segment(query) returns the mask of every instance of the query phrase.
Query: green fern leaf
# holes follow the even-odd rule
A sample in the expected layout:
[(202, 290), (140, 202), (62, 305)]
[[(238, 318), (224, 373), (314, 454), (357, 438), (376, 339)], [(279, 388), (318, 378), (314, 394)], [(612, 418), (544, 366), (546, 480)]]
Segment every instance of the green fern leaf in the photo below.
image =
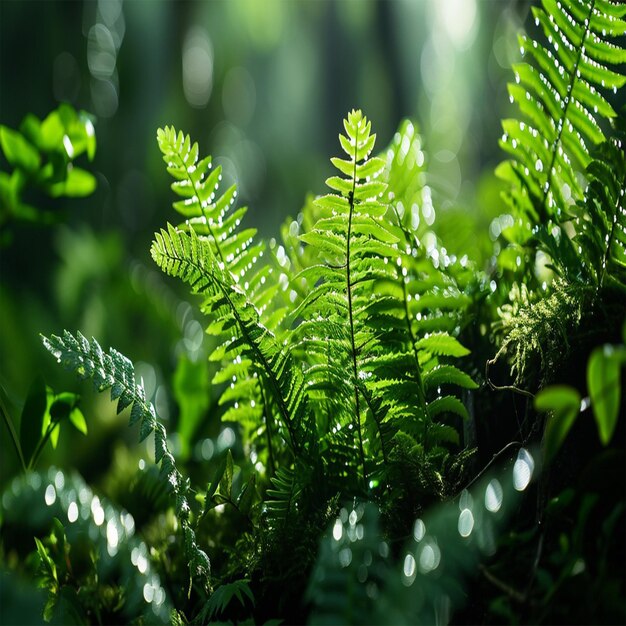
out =
[(286, 439), (294, 454), (310, 454), (314, 445), (308, 420), (307, 400), (302, 377), (294, 366), (290, 355), (282, 351), (271, 332), (261, 323), (259, 313), (238, 284), (232, 284), (216, 258), (208, 242), (196, 235), (193, 229), (187, 234), (170, 226), (156, 235), (151, 250), (153, 258), (162, 270), (187, 282), (195, 293), (206, 295), (202, 308), (204, 312), (224, 321), (232, 321), (238, 335), (233, 335), (224, 348), (224, 355), (236, 358), (243, 354), (255, 366), (271, 393), (286, 432)]
[[(157, 139), (169, 172), (175, 180), (171, 188), (184, 200), (174, 203), (174, 208), (187, 219), (175, 229), (157, 233), (152, 255), (163, 270), (186, 281), (195, 293), (201, 293), (205, 298), (202, 309), (212, 319), (208, 332), (223, 339), (211, 356), (211, 360), (223, 362), (232, 379), (221, 400), (221, 404), (230, 403), (222, 419), (239, 422), (259, 449), (270, 449), (269, 432), (281, 433), (294, 453), (310, 453), (315, 444), (308, 423), (307, 399), (301, 376), (284, 346), (288, 341), (285, 328), (281, 324), (285, 317), (284, 310), (276, 301), (280, 283), (273, 280), (271, 264), (260, 267), (258, 262), (264, 253), (264, 245), (254, 241), (255, 230), (239, 228), (247, 208), (235, 208), (236, 186), (219, 195), (220, 168), (212, 169), (210, 156), (200, 160), (198, 146), (182, 133), (169, 126), (158, 131)], [(225, 374), (217, 372), (216, 382), (223, 381)], [(259, 420), (266, 421), (259, 429)]]
[[(539, 242), (557, 236), (553, 228), (565, 220), (568, 208), (583, 198), (584, 188), (580, 175), (591, 162), (591, 148), (605, 140), (603, 128), (616, 114), (608, 99), (609, 92), (621, 88), (626, 80), (618, 66), (626, 61), (626, 52), (616, 42), (626, 31), (626, 22), (621, 19), (626, 13), (624, 4), (608, 0), (542, 0), (542, 7), (533, 7), (533, 14), (547, 41), (533, 40), (526, 36), (520, 37), (520, 44), (527, 61), (513, 66), (516, 82), (508, 86), (511, 100), (517, 104), (522, 115), (522, 120), (507, 120), (503, 122), (504, 133), (500, 145), (512, 158), (498, 166), (497, 174), (512, 185), (506, 199), (515, 212), (535, 226), (534, 235), (541, 234)], [(562, 231), (561, 248), (568, 246), (567, 234)], [(529, 227), (525, 240), (519, 243), (527, 243), (532, 233)]]
[(43, 344), (65, 369), (75, 372), (81, 379), (92, 378), (95, 388), (101, 392), (111, 387), (112, 400), (118, 398), (118, 412), (132, 403), (130, 424), (140, 422), (140, 442), (153, 432), (155, 439), (155, 461), (161, 464), (162, 479), (167, 485), (174, 498), (175, 510), (183, 531), (185, 548), (192, 575), (201, 577), (207, 587), (210, 570), (210, 562), (206, 553), (199, 548), (189, 521), (190, 505), (190, 489), (189, 484), (176, 467), (174, 458), (168, 448), (165, 427), (158, 421), (153, 405), (146, 401), (143, 386), (135, 381), (134, 368), (131, 361), (113, 348), (106, 354), (95, 339), (89, 341), (79, 332), (74, 336), (65, 330), (62, 336), (42, 337)]

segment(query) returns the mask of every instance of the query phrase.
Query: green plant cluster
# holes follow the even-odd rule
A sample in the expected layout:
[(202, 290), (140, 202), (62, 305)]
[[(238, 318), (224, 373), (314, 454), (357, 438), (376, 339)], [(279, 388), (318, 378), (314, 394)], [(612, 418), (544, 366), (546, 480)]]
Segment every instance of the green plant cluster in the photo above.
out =
[(26, 116), (17, 131), (0, 124), (0, 147), (8, 165), (12, 168), (11, 172), (0, 172), (0, 243), (8, 243), (13, 222), (31, 222), (48, 224), (58, 220), (58, 209), (36, 207), (32, 203), (31, 197), (37, 198), (36, 193), (52, 198), (89, 196), (96, 188), (96, 180), (93, 174), (75, 165), (74, 161), (84, 153), (90, 161), (95, 157), (96, 143), (94, 124), (91, 117), (84, 111), (76, 112), (69, 104), (63, 104), (42, 120), (31, 114)]
[[(203, 316), (211, 351), (206, 365), (182, 360), (175, 382), (179, 413), (171, 438), (128, 357), (76, 332), (42, 338), (45, 347), (64, 368), (109, 394), (149, 446), (155, 467), (139, 466), (133, 488), (143, 504), (120, 511), (59, 470), (24, 474), (2, 495), (2, 557), (16, 569), (21, 558), (45, 591), (45, 620), (102, 623), (115, 619), (144, 623), (421, 623), (620, 622), (626, 619), (624, 446), (625, 402), (620, 383), (626, 366), (626, 163), (622, 144), (626, 118), (614, 104), (624, 83), (626, 5), (610, 0), (544, 0), (533, 11), (536, 35), (519, 37), (524, 60), (515, 66), (509, 93), (519, 115), (503, 121), (502, 147), (508, 158), (497, 167), (507, 213), (500, 216), (491, 265), (484, 267), (450, 253), (431, 227), (427, 161), (416, 125), (405, 119), (387, 150), (377, 155), (371, 123), (359, 109), (347, 114), (326, 193), (307, 199), (296, 219), (287, 219), (278, 239), (263, 241), (244, 223), (247, 207), (238, 206), (236, 186), (220, 189), (221, 171), (190, 137), (170, 126), (157, 131), (157, 142), (172, 182), (176, 220), (156, 232), (150, 252), (160, 270), (187, 285)], [(41, 382), (25, 402), (19, 436), (4, 405), (3, 415), (25, 468), (33, 468), (41, 450), (65, 419), (87, 432), (76, 395), (47, 393)], [(208, 462), (191, 463), (202, 420), (220, 418), (224, 426)], [(16, 169), (36, 170), (30, 147), (2, 127), (3, 149)], [(18, 531), (35, 537), (28, 554), (16, 554), (9, 540)], [(21, 529), (17, 513), (42, 497), (32, 527)], [(82, 532), (96, 542), (86, 555)], [(209, 403), (208, 372), (218, 402)]]

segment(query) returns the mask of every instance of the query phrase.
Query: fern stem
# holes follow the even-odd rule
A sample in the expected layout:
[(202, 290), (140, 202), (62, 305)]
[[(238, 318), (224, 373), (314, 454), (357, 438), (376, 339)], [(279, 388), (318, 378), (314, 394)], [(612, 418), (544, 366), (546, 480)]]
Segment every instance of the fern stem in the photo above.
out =
[[(403, 303), (408, 334), (410, 339), (415, 361), (415, 378), (418, 388), (418, 402), (426, 418), (428, 415), (427, 410), (427, 406), (421, 372), (421, 367), (419, 363), (419, 357), (416, 344), (417, 340), (412, 328), (410, 314), (408, 306), (408, 297), (405, 281), (397, 266), (396, 270), (403, 294)], [(403, 224), (395, 206), (392, 206), (393, 210), (395, 214), (397, 222), (405, 237), (407, 244), (411, 244), (410, 236)]]
[(548, 174), (542, 202), (542, 207), (544, 212), (544, 216), (548, 216), (548, 213), (546, 204), (549, 192), (552, 185), (552, 181), (555, 168), (556, 159), (569, 106), (572, 100), (571, 96), (577, 77), (577, 73), (585, 46), (584, 45), (589, 32), (593, 10), (595, 6), (595, 0), (591, 0), (586, 20), (584, 22), (584, 31), (581, 37), (580, 46), (578, 47), (576, 59), (570, 75), (571, 77), (567, 88), (567, 92), (564, 99), (565, 103), (559, 123), (556, 137), (554, 141), (550, 165), (548, 169)]
[(359, 130), (357, 126), (357, 133), (355, 139), (354, 154), (353, 158), (354, 164), (352, 180), (352, 190), (349, 196), (349, 215), (346, 248), (346, 285), (350, 331), (351, 353), (354, 385), (356, 422), (359, 446), (359, 452), (361, 461), (363, 476), (363, 481), (367, 486), (367, 479), (365, 469), (365, 458), (361, 425), (361, 418), (358, 385), (358, 376), (357, 355), (355, 341), (353, 306), (352, 300), (350, 251), (351, 243), (352, 221), (354, 209), (354, 195), (356, 188), (356, 180), (357, 176), (356, 172), (358, 148)]

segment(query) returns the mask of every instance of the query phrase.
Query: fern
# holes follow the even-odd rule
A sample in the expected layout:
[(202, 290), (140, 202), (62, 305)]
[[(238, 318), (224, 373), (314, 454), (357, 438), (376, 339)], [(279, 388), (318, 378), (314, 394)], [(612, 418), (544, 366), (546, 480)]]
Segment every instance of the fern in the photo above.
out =
[(571, 254), (569, 239), (559, 226), (567, 217), (567, 209), (583, 198), (585, 186), (582, 174), (591, 161), (591, 149), (605, 140), (605, 126), (616, 114), (607, 98), (610, 91), (616, 92), (626, 81), (616, 66), (626, 61), (626, 51), (616, 44), (616, 39), (626, 32), (626, 22), (621, 19), (626, 13), (626, 5), (609, 0), (543, 0), (541, 8), (532, 8), (536, 24), (540, 26), (547, 40), (543, 42), (524, 36), (520, 37), (520, 45), (529, 62), (514, 65), (516, 83), (508, 85), (510, 97), (519, 107), (522, 118), (503, 120), (504, 133), (500, 145), (512, 158), (498, 166), (497, 174), (512, 185), (506, 199), (513, 210), (528, 226), (518, 231), (519, 243), (537, 246), (531, 240), (532, 235), (539, 235), (539, 240), (560, 237), (562, 254)]
[[(517, 222), (506, 234), (521, 270), (527, 269), (526, 285), (514, 285), (509, 302), (500, 308), (500, 321), (495, 326), (505, 332), (500, 352), (511, 355), (513, 373), (519, 382), (530, 372), (538, 356), (544, 381), (552, 376), (569, 349), (568, 338), (576, 335), (584, 317), (598, 313), (608, 319), (611, 307), (619, 318), (619, 307), (601, 302), (600, 290), (607, 285), (624, 290), (625, 222), (622, 200), (625, 174), (624, 158), (618, 138), (611, 136), (610, 123), (622, 123), (609, 101), (611, 91), (616, 93), (626, 82), (620, 66), (626, 61), (626, 51), (620, 45), (619, 37), (626, 33), (626, 6), (611, 0), (544, 0), (541, 8), (532, 8), (536, 23), (541, 28), (548, 42), (533, 40), (526, 36), (520, 38), (521, 49), (531, 62), (514, 65), (516, 83), (509, 85), (510, 99), (518, 104), (521, 114), (521, 120), (505, 120), (501, 147), (513, 157), (499, 166), (496, 172), (512, 185), (506, 197)], [(535, 290), (534, 255), (524, 255), (521, 244), (531, 251), (540, 250), (548, 256), (547, 265), (557, 275), (552, 284), (544, 274), (543, 290)]]
[[(310, 288), (293, 314), (300, 322), (296, 330), (298, 352), (306, 362), (305, 376), (315, 413), (329, 479), (344, 485), (357, 470), (362, 483), (372, 487), (384, 481), (395, 434), (404, 430), (417, 435), (431, 429), (433, 446), (440, 442), (438, 434), (453, 443), (460, 443), (442, 427), (434, 427), (435, 418), (451, 411), (465, 417), (464, 405), (451, 395), (437, 398), (441, 385), (475, 386), (472, 380), (455, 367), (440, 360), (468, 353), (445, 329), (457, 326), (440, 311), (448, 306), (458, 310), (461, 302), (446, 291), (454, 283), (445, 272), (445, 263), (440, 271), (426, 248), (415, 237), (411, 220), (405, 225), (396, 207), (392, 210), (380, 201), (388, 186), (380, 178), (385, 161), (368, 157), (375, 144), (368, 120), (358, 111), (352, 111), (344, 123), (346, 134), (339, 137), (346, 158), (331, 159), (341, 175), (329, 178), (326, 183), (336, 192), (318, 198), (310, 211), (318, 214), (299, 239), (307, 245), (296, 261), (306, 265), (307, 249), (312, 249), (322, 262), (308, 265), (292, 278), (292, 283), (304, 282)], [(402, 140), (389, 150), (386, 177), (395, 182), (399, 197), (407, 193), (413, 198), (417, 192), (397, 170), (405, 162), (393, 156), (402, 147)], [(385, 197), (395, 203), (403, 200), (390, 193)], [(412, 126), (405, 129), (413, 135)]]
[[(365, 481), (370, 470), (366, 466), (366, 452), (370, 446), (365, 422), (374, 419), (380, 427), (375, 415), (367, 416), (368, 398), (364, 382), (369, 373), (364, 367), (362, 356), (365, 349), (375, 349), (373, 332), (360, 322), (365, 316), (372, 292), (372, 283), (378, 277), (389, 277), (393, 271), (384, 257), (388, 256), (393, 261), (397, 255), (397, 236), (378, 220), (385, 214), (386, 208), (377, 198), (385, 191), (385, 184), (375, 179), (385, 164), (380, 158), (368, 158), (375, 144), (375, 135), (370, 134), (371, 125), (360, 111), (352, 111), (344, 122), (346, 135), (340, 135), (340, 142), (347, 157), (330, 159), (342, 176), (332, 176), (325, 182), (336, 192), (317, 198), (316, 205), (323, 213), (310, 231), (301, 235), (301, 240), (310, 246), (314, 246), (324, 263), (306, 268), (301, 275), (312, 287), (296, 313), (304, 318), (298, 329), (310, 364), (306, 372), (307, 382), (312, 389), (324, 391), (323, 396), (327, 398), (329, 389), (335, 389), (332, 410), (334, 417), (330, 423), (329, 446), (342, 437), (332, 437), (345, 428), (353, 433), (354, 452), (359, 461), (361, 479)], [(380, 444), (384, 447), (384, 439), (379, 431)]]
[[(223, 337), (223, 341), (210, 357), (216, 361), (229, 360), (227, 365), (215, 376), (214, 383), (230, 382), (220, 402), (233, 404), (223, 418), (242, 423), (249, 434), (258, 432), (258, 422), (264, 418), (268, 457), (271, 457), (272, 432), (280, 432), (294, 454), (309, 454), (314, 443), (308, 423), (307, 397), (300, 372), (295, 368), (289, 352), (281, 346), (270, 329), (274, 325), (269, 305), (278, 287), (271, 282), (271, 269), (269, 265), (259, 268), (257, 262), (263, 255), (263, 245), (254, 243), (254, 229), (238, 229), (246, 211), (245, 207), (233, 209), (237, 189), (234, 185), (218, 197), (220, 167), (212, 170), (210, 157), (198, 160), (198, 145), (172, 127), (157, 131), (158, 142), (169, 172), (175, 179), (171, 188), (184, 199), (174, 203), (174, 208), (188, 219), (177, 228), (171, 227), (158, 233), (152, 247), (152, 256), (162, 270), (189, 283), (194, 291), (206, 296), (201, 309), (213, 318), (207, 332)], [(276, 414), (280, 420), (273, 424)]]
[(624, 190), (626, 185), (626, 161), (620, 138), (611, 138), (600, 147), (595, 158), (587, 167), (587, 176), (590, 181), (585, 194), (584, 202), (580, 202), (571, 210), (576, 230), (574, 240), (581, 263), (580, 278), (588, 280), (600, 288), (607, 283), (626, 292), (626, 211), (623, 205)]
[(100, 392), (110, 389), (111, 401), (117, 401), (117, 413), (130, 406), (130, 426), (138, 423), (140, 441), (144, 441), (149, 435), (154, 434), (154, 446), (155, 462), (160, 465), (162, 480), (166, 483), (174, 499), (174, 507), (183, 532), (185, 550), (192, 576), (199, 576), (207, 588), (209, 587), (210, 562), (206, 553), (199, 548), (190, 519), (190, 487), (189, 480), (184, 478), (176, 466), (174, 458), (168, 448), (165, 428), (158, 420), (153, 405), (146, 400), (142, 384), (137, 384), (132, 363), (123, 355), (113, 348), (106, 354), (95, 339), (89, 341), (79, 331), (75, 337), (66, 330), (61, 338), (53, 335), (49, 338), (43, 337), (44, 346), (65, 369), (75, 372), (82, 379), (92, 378), (95, 389)]
[(234, 333), (221, 348), (222, 356), (231, 357), (236, 365), (243, 364), (242, 354), (247, 363), (253, 363), (272, 393), (287, 433), (286, 439), (294, 454), (306, 453), (313, 444), (306, 424), (307, 416), (306, 398), (302, 378), (292, 364), (289, 354), (281, 351), (272, 334), (260, 323), (258, 311), (238, 286), (230, 283), (206, 240), (202, 239), (192, 230), (187, 234), (170, 226), (157, 234), (151, 250), (154, 260), (166, 273), (181, 278), (190, 284), (193, 291), (204, 295), (203, 311), (214, 315), (221, 331), (230, 329)]

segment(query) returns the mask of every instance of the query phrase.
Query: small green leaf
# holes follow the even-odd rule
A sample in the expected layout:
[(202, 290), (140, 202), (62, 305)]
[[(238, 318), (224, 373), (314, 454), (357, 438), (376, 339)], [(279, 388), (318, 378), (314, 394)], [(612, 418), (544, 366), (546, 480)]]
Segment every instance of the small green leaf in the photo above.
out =
[(78, 402), (78, 395), (69, 392), (65, 392), (55, 396), (49, 410), (51, 421), (61, 422), (61, 421), (69, 418), (71, 412)]
[(50, 437), (50, 441), (53, 448), (54, 450), (57, 447), (60, 434), (60, 423), (58, 423), (53, 429), (51, 432)]
[(562, 385), (556, 385), (543, 390), (535, 397), (535, 408), (540, 411), (553, 411), (546, 423), (544, 439), (544, 449), (546, 460), (551, 460), (557, 453), (580, 412), (581, 400), (580, 395), (577, 390), (571, 387)]
[(535, 408), (540, 411), (551, 411), (566, 409), (573, 407), (579, 409), (581, 400), (580, 395), (577, 390), (571, 387), (563, 385), (554, 385), (543, 390), (538, 393), (535, 399)]
[(226, 457), (226, 464), (224, 473), (219, 483), (218, 492), (221, 495), (229, 499), (232, 499), (232, 491), (233, 469), (233, 460), (231, 451), (228, 449)]
[(207, 509), (210, 509), (211, 501), (221, 482), (223, 477), (226, 470), (227, 459), (225, 456), (221, 461), (216, 470), (212, 481), (207, 484), (207, 489), (205, 501), (205, 505)]
[(47, 394), (43, 377), (39, 376), (33, 382), (21, 414), (20, 431), (20, 443), (25, 462), (28, 465), (42, 436), (43, 424), (47, 406)]
[(0, 125), (0, 144), (7, 160), (10, 164), (31, 173), (35, 172), (39, 168), (40, 162), (40, 157), (38, 151), (19, 133), (5, 126)]
[(242, 489), (237, 501), (237, 507), (242, 515), (248, 515), (249, 512), (254, 500), (255, 492), (256, 474), (252, 474), (248, 481)]
[(85, 435), (89, 434), (86, 421), (84, 415), (78, 407), (76, 407), (69, 413), (69, 418), (74, 427), (80, 432)]
[(69, 197), (82, 197), (90, 195), (96, 189), (96, 180), (94, 176), (88, 172), (80, 168), (68, 166), (67, 177), (64, 181), (54, 184), (50, 189), (50, 193), (52, 197), (66, 196)]
[(57, 151), (62, 149), (62, 142), (64, 134), (64, 127), (59, 115), (58, 111), (54, 110), (41, 122), (40, 129), (40, 141), (39, 148), (47, 152)]
[(615, 347), (608, 344), (594, 350), (589, 360), (587, 371), (587, 381), (589, 392), (601, 442), (606, 445), (610, 442), (616, 426), (619, 412), (621, 391), (620, 369), (625, 360), (626, 347)]
[(53, 560), (50, 556), (46, 547), (37, 537), (34, 537), (37, 551), (40, 560), (41, 581), (39, 586), (44, 588), (48, 587), (48, 583), (57, 583), (57, 577), (56, 566)]

